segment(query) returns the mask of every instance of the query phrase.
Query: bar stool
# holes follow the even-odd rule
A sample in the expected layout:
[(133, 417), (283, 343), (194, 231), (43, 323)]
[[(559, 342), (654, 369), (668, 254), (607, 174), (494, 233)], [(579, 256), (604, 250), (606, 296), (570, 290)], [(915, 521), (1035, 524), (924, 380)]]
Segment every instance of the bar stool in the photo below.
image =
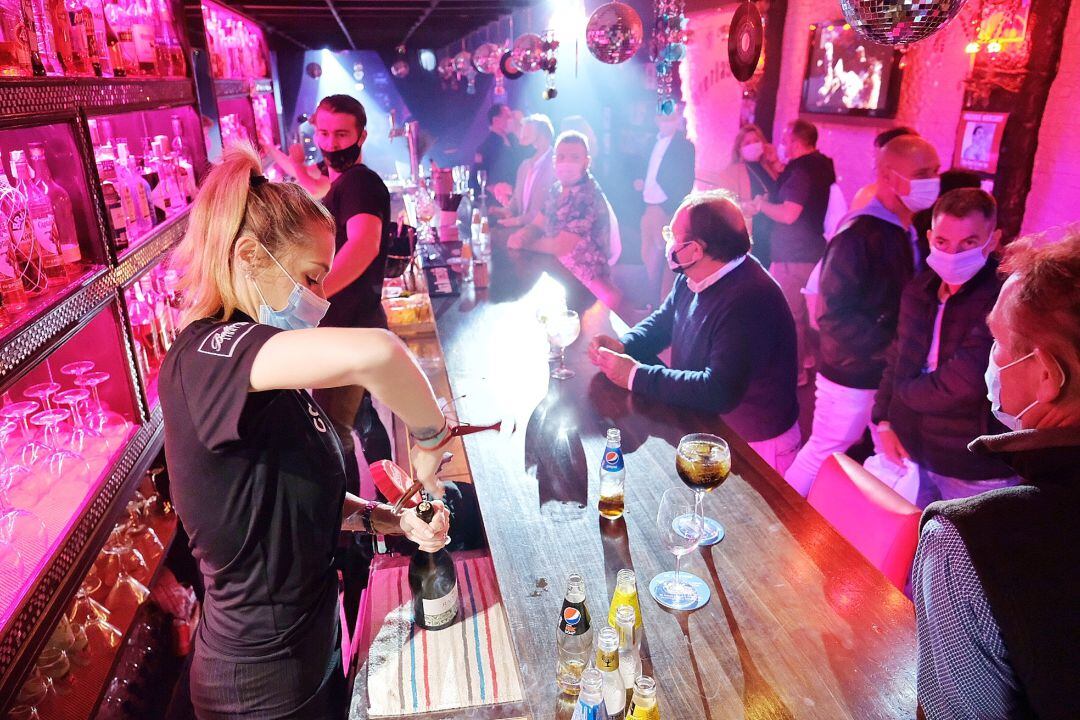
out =
[(822, 466), (808, 495), (808, 501), (834, 528), (897, 587), (903, 591), (911, 570), (918, 541), (921, 510), (881, 482), (853, 459), (841, 453), (834, 453)]

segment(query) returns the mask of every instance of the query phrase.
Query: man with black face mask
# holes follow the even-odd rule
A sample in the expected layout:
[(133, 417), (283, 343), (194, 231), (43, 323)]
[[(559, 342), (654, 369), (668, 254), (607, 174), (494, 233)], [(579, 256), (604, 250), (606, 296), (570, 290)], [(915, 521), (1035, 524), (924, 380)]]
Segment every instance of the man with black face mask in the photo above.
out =
[[(315, 138), (323, 156), (331, 184), (323, 202), (336, 221), (336, 254), (332, 269), (324, 281), (324, 287), (331, 304), (322, 326), (359, 328), (363, 327), (386, 328), (388, 324), (380, 301), (387, 253), (382, 235), (390, 220), (390, 194), (379, 175), (361, 163), (361, 148), (367, 137), (365, 109), (359, 101), (349, 95), (331, 95), (321, 101), (312, 117), (316, 129)], [(370, 395), (357, 386), (318, 391), (316, 399), (332, 418), (344, 446), (350, 482), (359, 476), (354, 461), (352, 431), (356, 431), (362, 442), (364, 454), (369, 462), (390, 458), (390, 441), (387, 433), (371, 405)]]
[[(677, 209), (669, 226), (663, 228), (668, 266), (677, 274), (674, 287), (659, 309), (618, 340), (603, 334), (594, 338), (589, 350), (592, 361), (615, 384), (640, 395), (710, 413), (716, 413), (776, 470), (782, 474), (795, 457), (800, 439), (796, 390), (796, 335), (793, 317), (779, 286), (749, 253), (751, 243), (741, 209), (726, 192), (715, 191), (690, 195)], [(663, 366), (656, 356), (670, 346), (671, 367)]]

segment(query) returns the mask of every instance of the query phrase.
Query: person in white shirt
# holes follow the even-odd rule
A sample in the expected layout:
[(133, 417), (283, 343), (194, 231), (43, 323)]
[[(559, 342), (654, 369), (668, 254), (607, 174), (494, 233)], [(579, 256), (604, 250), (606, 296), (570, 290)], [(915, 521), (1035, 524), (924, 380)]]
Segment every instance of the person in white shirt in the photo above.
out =
[(645, 208), (641, 221), (641, 255), (650, 286), (650, 293), (662, 299), (667, 296), (674, 282), (674, 275), (666, 270), (664, 260), (664, 242), (662, 229), (669, 224), (675, 211), (694, 185), (696, 153), (694, 144), (688, 139), (685, 131), (683, 114), (684, 104), (680, 103), (672, 115), (657, 114), (656, 121), (659, 131), (642, 178), (635, 180), (635, 189), (642, 192)]
[(492, 213), (501, 216), (498, 222), (501, 226), (515, 228), (530, 224), (543, 210), (544, 203), (555, 180), (553, 151), (554, 129), (549, 117), (542, 114), (534, 114), (524, 119), (521, 140), (522, 145), (532, 147), (534, 151), (533, 156), (525, 160), (518, 170), (511, 202), (506, 208), (499, 209)]

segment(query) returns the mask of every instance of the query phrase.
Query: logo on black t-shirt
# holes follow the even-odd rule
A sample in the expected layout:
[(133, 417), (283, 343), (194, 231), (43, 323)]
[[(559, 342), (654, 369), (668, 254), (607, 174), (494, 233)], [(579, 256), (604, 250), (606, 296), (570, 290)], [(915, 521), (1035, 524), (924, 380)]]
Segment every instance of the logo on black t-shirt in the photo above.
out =
[(205, 338), (198, 349), (201, 353), (223, 357), (232, 357), (240, 341), (257, 326), (253, 323), (239, 322), (225, 325), (217, 329)]
[(327, 427), (320, 414), (319, 410), (314, 405), (309, 402), (307, 405), (308, 412), (312, 420), (312, 424), (319, 433), (327, 433)]

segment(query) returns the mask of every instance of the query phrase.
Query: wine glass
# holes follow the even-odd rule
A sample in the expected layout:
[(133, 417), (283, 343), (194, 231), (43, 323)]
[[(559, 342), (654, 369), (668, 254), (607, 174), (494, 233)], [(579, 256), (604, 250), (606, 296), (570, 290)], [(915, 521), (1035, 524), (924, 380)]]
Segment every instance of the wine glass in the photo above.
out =
[(478, 169), (476, 172), (477, 183), (480, 189), (481, 205), (486, 209), (486, 190), (488, 179), (488, 173), (486, 169)]
[(731, 465), (730, 450), (726, 441), (716, 435), (698, 433), (684, 436), (680, 441), (676, 453), (676, 470), (681, 480), (696, 494), (696, 513), (701, 517), (704, 526), (700, 545), (707, 546), (714, 545), (724, 538), (725, 531), (722, 525), (714, 519), (706, 517), (702, 512), (702, 506), (705, 493), (710, 492), (721, 485), (728, 477)]
[(545, 324), (549, 344), (559, 350), (558, 366), (551, 373), (551, 378), (563, 380), (574, 377), (576, 373), (565, 366), (565, 348), (572, 344), (578, 337), (580, 333), (580, 319), (577, 312), (570, 310), (559, 310), (548, 315)]
[(695, 575), (681, 571), (681, 558), (698, 547), (703, 529), (702, 518), (696, 512), (694, 499), (681, 488), (675, 487), (664, 491), (657, 513), (657, 528), (662, 544), (676, 556), (676, 570), (664, 572), (654, 577), (650, 583), (650, 594), (662, 606), (676, 610), (690, 610), (699, 608), (708, 602), (711, 593), (707, 585)]

